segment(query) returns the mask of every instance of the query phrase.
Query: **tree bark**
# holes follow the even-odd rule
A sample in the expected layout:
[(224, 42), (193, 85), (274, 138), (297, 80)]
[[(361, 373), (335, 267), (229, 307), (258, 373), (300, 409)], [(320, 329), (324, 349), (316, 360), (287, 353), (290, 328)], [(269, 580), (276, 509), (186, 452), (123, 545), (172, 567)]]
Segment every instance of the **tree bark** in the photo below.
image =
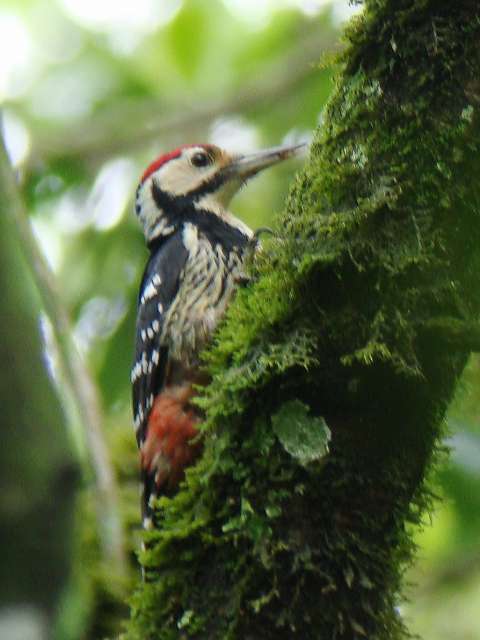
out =
[[(410, 523), (418, 522), (431, 500), (425, 479), (436, 459), (445, 411), (470, 351), (478, 345), (480, 206), (479, 172), (480, 156), (480, 9), (474, 0), (366, 0), (364, 15), (349, 27), (336, 88), (315, 138), (307, 164), (294, 183), (286, 208), (278, 223), (278, 237), (268, 242), (252, 269), (252, 283), (239, 293), (206, 358), (213, 380), (201, 402), (206, 412), (204, 457), (189, 473), (184, 488), (174, 499), (160, 501), (164, 527), (148, 535), (150, 549), (143, 556), (144, 565), (159, 570), (156, 577), (138, 588), (125, 638), (292, 639), (400, 639), (408, 635), (397, 609), (403, 571), (413, 552)], [(325, 433), (321, 415), (332, 433), (328, 454), (314, 448), (306, 458), (296, 434), (309, 440)]]

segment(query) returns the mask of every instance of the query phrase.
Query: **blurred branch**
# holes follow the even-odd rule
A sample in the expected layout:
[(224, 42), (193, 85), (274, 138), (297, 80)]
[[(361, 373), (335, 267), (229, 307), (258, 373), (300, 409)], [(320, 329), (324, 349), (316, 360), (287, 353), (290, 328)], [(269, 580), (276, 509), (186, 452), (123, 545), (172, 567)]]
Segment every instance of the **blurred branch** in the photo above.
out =
[(76, 126), (54, 131), (39, 131), (34, 141), (32, 159), (65, 155), (78, 156), (93, 162), (99, 162), (109, 155), (140, 147), (159, 138), (166, 139), (186, 137), (193, 131), (226, 114), (238, 112), (248, 113), (288, 95), (308, 77), (318, 73), (318, 61), (325, 52), (334, 50), (337, 44), (333, 35), (326, 36), (316, 31), (302, 41), (296, 50), (288, 52), (274, 63), (255, 70), (252, 80), (244, 86), (241, 92), (237, 91), (226, 97), (208, 102), (199, 107), (189, 105), (168, 105), (169, 114), (165, 114), (165, 100), (140, 101), (133, 103), (124, 103), (87, 119)]
[(76, 416), (84, 432), (84, 438), (96, 484), (96, 495), (100, 537), (102, 542), (106, 559), (114, 562), (117, 569), (123, 575), (126, 568), (126, 560), (115, 477), (107, 446), (102, 431), (102, 413), (98, 396), (94, 383), (72, 340), (70, 322), (57, 290), (54, 276), (40, 251), (33, 234), (23, 202), (18, 191), (3, 142), (0, 139), (0, 190), (9, 204), (9, 211), (4, 212), (13, 218), (18, 231), (25, 260), (29, 266), (45, 311), (51, 322), (65, 384), (73, 399)]

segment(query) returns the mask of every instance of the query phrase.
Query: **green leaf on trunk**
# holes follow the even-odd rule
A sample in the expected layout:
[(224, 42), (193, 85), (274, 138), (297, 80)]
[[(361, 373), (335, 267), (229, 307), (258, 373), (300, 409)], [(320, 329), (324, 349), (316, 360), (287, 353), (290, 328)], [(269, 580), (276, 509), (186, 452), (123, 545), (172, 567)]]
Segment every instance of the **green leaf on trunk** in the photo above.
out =
[(298, 460), (302, 465), (306, 465), (325, 456), (328, 451), (328, 445), (331, 435), (330, 431), (323, 417), (309, 415), (309, 408), (298, 400), (293, 400), (282, 405), (280, 409), (272, 418), (273, 430), (287, 452)]

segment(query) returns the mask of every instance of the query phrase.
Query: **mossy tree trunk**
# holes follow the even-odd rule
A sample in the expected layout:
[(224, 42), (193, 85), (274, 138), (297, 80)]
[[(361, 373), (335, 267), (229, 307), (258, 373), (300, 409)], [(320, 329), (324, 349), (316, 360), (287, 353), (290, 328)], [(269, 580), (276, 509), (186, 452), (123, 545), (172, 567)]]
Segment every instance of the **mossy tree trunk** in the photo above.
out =
[[(201, 402), (207, 411), (205, 455), (188, 476), (185, 488), (172, 500), (161, 501), (164, 528), (150, 535), (151, 547), (142, 559), (159, 574), (137, 590), (126, 638), (284, 639), (403, 638), (407, 633), (396, 609), (402, 571), (412, 552), (408, 523), (417, 521), (429, 502), (424, 480), (438, 448), (443, 416), (471, 348), (478, 345), (480, 247), (480, 11), (477, 0), (366, 0), (364, 16), (349, 29), (338, 82), (312, 146), (310, 158), (295, 183), (278, 226), (281, 236), (268, 242), (254, 266), (252, 284), (240, 292), (207, 358), (214, 379)], [(312, 443), (323, 431), (321, 415), (331, 430), (330, 452), (322, 457)], [(307, 441), (295, 441), (300, 427)]]

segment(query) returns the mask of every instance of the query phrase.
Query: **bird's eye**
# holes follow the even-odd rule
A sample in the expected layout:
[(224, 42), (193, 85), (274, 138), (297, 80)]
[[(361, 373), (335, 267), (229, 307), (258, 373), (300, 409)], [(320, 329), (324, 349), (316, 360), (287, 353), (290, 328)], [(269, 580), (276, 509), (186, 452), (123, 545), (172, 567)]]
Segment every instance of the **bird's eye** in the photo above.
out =
[(212, 160), (211, 156), (204, 152), (198, 152), (193, 155), (191, 159), (191, 163), (196, 167), (203, 167), (208, 165), (211, 164)]

